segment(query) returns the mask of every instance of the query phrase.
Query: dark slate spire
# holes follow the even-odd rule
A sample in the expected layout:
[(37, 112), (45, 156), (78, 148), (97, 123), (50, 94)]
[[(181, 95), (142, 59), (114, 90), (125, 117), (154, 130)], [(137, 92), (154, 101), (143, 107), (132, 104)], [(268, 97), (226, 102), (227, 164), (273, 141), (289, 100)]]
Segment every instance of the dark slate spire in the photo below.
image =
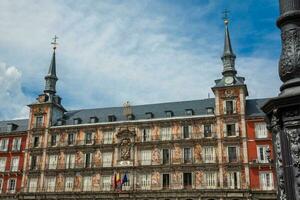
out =
[(49, 69), (48, 73), (45, 77), (45, 81), (46, 81), (44, 93), (47, 93), (53, 95), (56, 93), (56, 83), (58, 79), (56, 75), (56, 61), (55, 56), (57, 44), (56, 40), (58, 39), (55, 35), (54, 40), (54, 42), (52, 42), (53, 46), (53, 53), (51, 63), (49, 67)]
[(236, 75), (235, 64), (235, 59), (236, 57), (234, 53), (233, 52), (230, 39), (229, 29), (228, 27), (229, 21), (227, 17), (227, 15), (226, 14), (224, 18), (225, 30), (224, 49), (224, 50), (223, 54), (221, 58), (223, 62), (223, 72), (222, 74), (226, 76), (232, 76)]

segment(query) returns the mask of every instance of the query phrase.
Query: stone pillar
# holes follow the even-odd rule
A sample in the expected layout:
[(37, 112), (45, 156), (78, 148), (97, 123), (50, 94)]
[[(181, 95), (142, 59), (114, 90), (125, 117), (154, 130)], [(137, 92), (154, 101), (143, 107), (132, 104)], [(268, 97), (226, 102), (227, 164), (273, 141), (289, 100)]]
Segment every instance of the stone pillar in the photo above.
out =
[(282, 200), (300, 200), (300, 0), (280, 0), (280, 16), (277, 22), (278, 26), (281, 30), (282, 50), (279, 63), (279, 76), (283, 83), (281, 87), (279, 96), (271, 99), (262, 107), (263, 111), (267, 114), (268, 125), (273, 135), (274, 153), (277, 175), (277, 182), (278, 186), (277, 199)]

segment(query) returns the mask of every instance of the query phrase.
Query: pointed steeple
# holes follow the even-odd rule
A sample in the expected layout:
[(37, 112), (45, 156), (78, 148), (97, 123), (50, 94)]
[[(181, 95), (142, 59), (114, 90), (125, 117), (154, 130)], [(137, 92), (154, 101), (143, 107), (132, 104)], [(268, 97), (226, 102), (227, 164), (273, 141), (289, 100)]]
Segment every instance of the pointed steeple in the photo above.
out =
[(224, 19), (225, 29), (225, 33), (224, 46), (224, 50), (223, 54), (221, 58), (223, 62), (223, 70), (222, 74), (226, 76), (235, 76), (237, 72), (236, 73), (235, 66), (235, 61), (236, 57), (232, 49), (230, 37), (228, 25), (229, 23), (229, 21), (227, 17), (227, 15), (226, 13)]
[(49, 93), (47, 94), (54, 95), (56, 92), (56, 83), (58, 79), (56, 75), (56, 60), (55, 56), (57, 44), (56, 40), (59, 39), (55, 36), (53, 40), (55, 40), (50, 44), (53, 44), (53, 53), (51, 61), (49, 68), (48, 74), (45, 77), (46, 84), (45, 82), (45, 88), (44, 93)]

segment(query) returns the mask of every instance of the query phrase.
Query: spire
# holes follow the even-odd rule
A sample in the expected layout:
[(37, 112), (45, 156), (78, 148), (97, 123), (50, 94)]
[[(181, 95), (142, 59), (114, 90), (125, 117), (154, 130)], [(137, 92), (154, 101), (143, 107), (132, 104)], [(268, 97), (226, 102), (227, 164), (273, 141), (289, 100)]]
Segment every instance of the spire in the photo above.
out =
[(231, 44), (229, 30), (228, 26), (229, 22), (228, 16), (228, 12), (226, 9), (224, 12), (224, 17), (225, 33), (224, 46), (224, 50), (223, 54), (221, 58), (223, 62), (223, 75), (229, 75), (233, 76), (236, 74), (235, 65), (235, 59), (236, 57), (234, 53), (233, 52)]
[(56, 75), (56, 60), (55, 56), (57, 45), (57, 41), (58, 37), (55, 35), (54, 39), (53, 37), (53, 42), (51, 43), (53, 46), (53, 53), (50, 66), (49, 65), (49, 70), (47, 75), (45, 77), (45, 81), (46, 81), (44, 93), (47, 93), (53, 95), (56, 93), (56, 83), (58, 79)]

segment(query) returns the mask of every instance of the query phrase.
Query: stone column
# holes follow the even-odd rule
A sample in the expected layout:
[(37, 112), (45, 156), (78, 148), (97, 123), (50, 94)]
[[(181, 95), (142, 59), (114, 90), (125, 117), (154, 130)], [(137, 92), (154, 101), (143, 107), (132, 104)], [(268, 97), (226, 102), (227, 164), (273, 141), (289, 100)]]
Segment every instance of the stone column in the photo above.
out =
[(277, 180), (278, 188), (277, 199), (282, 200), (300, 200), (300, 0), (280, 0), (280, 16), (277, 22), (277, 25), (281, 30), (282, 50), (279, 63), (279, 76), (283, 83), (281, 87), (279, 96), (271, 99), (262, 107), (263, 111), (267, 114), (268, 125), (273, 135), (274, 152), (277, 175)]

